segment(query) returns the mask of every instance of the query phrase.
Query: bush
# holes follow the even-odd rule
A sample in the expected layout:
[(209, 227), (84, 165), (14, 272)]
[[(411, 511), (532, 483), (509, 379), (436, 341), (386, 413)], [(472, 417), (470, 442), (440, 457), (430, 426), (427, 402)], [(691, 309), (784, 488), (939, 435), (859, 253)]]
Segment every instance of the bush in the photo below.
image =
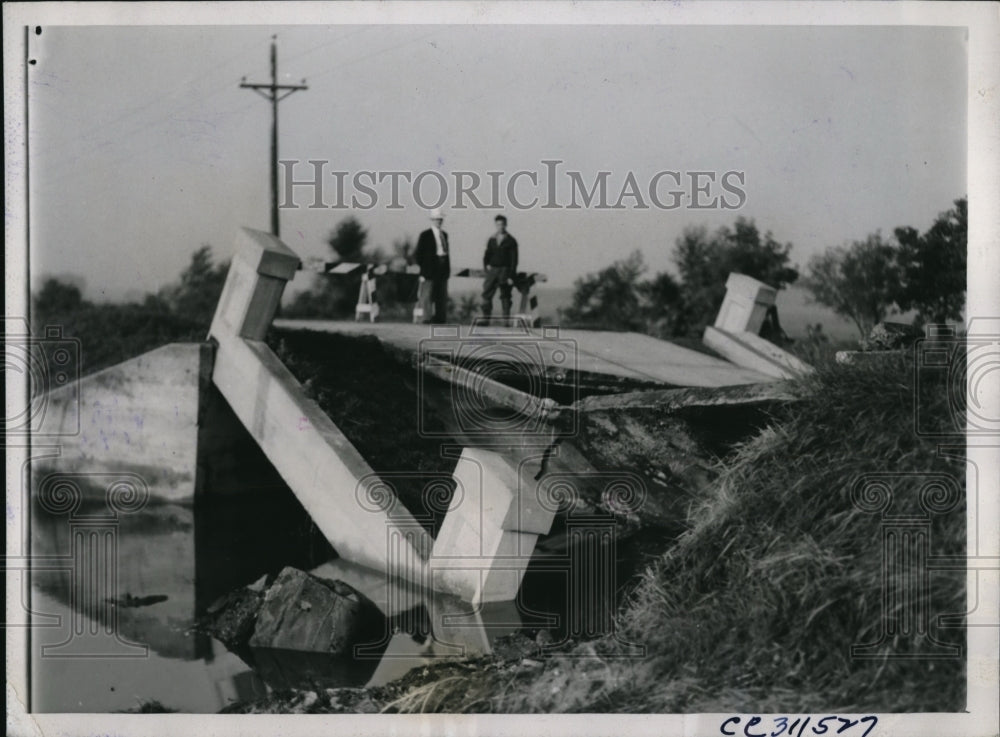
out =
[(85, 302), (80, 307), (67, 313), (35, 312), (32, 317), (34, 334), (41, 335), (47, 326), (61, 326), (63, 336), (78, 339), (81, 345), (81, 375), (89, 374), (172, 342), (196, 342), (206, 339), (208, 327), (201, 323), (160, 308), (134, 304), (93, 304)]

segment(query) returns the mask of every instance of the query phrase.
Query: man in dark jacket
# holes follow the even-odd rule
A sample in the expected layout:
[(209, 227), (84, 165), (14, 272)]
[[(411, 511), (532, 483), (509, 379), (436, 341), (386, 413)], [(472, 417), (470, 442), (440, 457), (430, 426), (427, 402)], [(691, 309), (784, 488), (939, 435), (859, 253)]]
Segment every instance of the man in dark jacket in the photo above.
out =
[(507, 219), (503, 214), (495, 216), (496, 234), (489, 238), (483, 260), (484, 269), (487, 273), (484, 281), (482, 297), (482, 316), (489, 318), (492, 313), (493, 297), (499, 287), (502, 311), (505, 319), (510, 317), (512, 302), (511, 294), (514, 279), (517, 272), (518, 260), (518, 245), (516, 239), (506, 231)]
[(424, 300), (424, 322), (442, 323), (446, 322), (448, 297), (447, 292), (447, 284), (451, 269), (448, 235), (442, 228), (444, 215), (437, 209), (430, 214), (432, 227), (420, 233), (413, 258), (420, 269), (420, 276), (427, 281), (424, 290), (429, 290), (429, 298)]

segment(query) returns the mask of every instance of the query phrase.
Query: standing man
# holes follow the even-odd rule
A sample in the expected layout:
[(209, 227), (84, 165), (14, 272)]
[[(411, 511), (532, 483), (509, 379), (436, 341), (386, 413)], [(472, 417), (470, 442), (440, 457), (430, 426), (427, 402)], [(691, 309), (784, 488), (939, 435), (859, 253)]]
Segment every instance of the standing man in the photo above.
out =
[(424, 306), (424, 322), (445, 323), (447, 318), (447, 284), (451, 268), (450, 264), (449, 245), (447, 233), (442, 229), (443, 215), (439, 208), (430, 212), (431, 228), (420, 233), (415, 251), (415, 260), (420, 269), (420, 274), (429, 284), (429, 300), (433, 310), (433, 318), (425, 300)]
[(502, 312), (506, 321), (510, 319), (512, 300), (511, 296), (513, 281), (517, 272), (518, 260), (518, 245), (516, 239), (506, 231), (507, 219), (503, 214), (495, 216), (496, 234), (489, 238), (484, 256), (483, 265), (486, 272), (482, 296), (482, 312), (484, 317), (489, 318), (492, 313), (492, 302), (494, 294), (499, 287)]

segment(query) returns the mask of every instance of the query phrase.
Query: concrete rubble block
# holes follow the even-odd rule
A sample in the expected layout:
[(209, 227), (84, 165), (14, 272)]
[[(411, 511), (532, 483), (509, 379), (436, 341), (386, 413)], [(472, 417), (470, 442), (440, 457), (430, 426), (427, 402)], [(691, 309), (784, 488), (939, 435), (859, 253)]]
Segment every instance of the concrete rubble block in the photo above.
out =
[(242, 587), (226, 594), (208, 607), (202, 626), (205, 631), (231, 649), (245, 647), (253, 635), (258, 615), (263, 603), (264, 593), (250, 587)]
[(290, 567), (285, 567), (265, 594), (250, 644), (251, 648), (268, 648), (325, 653), (350, 656), (355, 645), (363, 645), (379, 641), (384, 634), (385, 620), (378, 608), (362, 594), (347, 584), (337, 580), (327, 581)]
[(726, 283), (727, 292), (714, 324), (716, 328), (730, 332), (738, 332), (747, 331), (755, 334), (759, 334), (768, 310), (776, 302), (777, 290), (751, 277), (736, 273), (730, 273)]
[(910, 324), (897, 322), (883, 321), (874, 326), (867, 337), (860, 341), (860, 348), (864, 351), (880, 351), (910, 349), (920, 339), (924, 337), (924, 331)]

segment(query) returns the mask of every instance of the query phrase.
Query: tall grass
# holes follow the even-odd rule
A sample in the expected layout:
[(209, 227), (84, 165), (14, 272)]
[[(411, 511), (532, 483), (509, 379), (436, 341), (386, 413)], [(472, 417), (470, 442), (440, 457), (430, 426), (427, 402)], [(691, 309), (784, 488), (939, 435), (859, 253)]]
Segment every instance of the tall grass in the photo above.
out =
[[(803, 383), (807, 399), (787, 406), (768, 428), (738, 449), (710, 490), (691, 509), (687, 530), (670, 550), (650, 568), (620, 616), (617, 637), (582, 643), (562, 655), (548, 658), (542, 668), (484, 671), (475, 687), (455, 680), (440, 681), (394, 703), (393, 710), (532, 712), (652, 712), (955, 711), (964, 708), (965, 659), (898, 659), (932, 643), (897, 636), (877, 659), (852, 659), (850, 645), (878, 641), (883, 621), (882, 517), (862, 510), (851, 498), (852, 483), (863, 473), (890, 471), (894, 514), (919, 514), (918, 495), (928, 473), (950, 474), (964, 487), (964, 462), (938, 454), (934, 440), (918, 436), (914, 429), (912, 360), (902, 357), (859, 366), (825, 365)], [(930, 612), (930, 633), (940, 641), (963, 644), (965, 630), (936, 627), (937, 615), (965, 612), (965, 573), (934, 573), (920, 603)], [(950, 513), (929, 516), (932, 555), (965, 554), (964, 495)], [(943, 385), (941, 391), (921, 393), (928, 414), (945, 416), (950, 410)], [(626, 657), (620, 641), (646, 646), (644, 657)]]
[[(743, 447), (708, 494), (691, 512), (691, 528), (650, 572), (624, 617), (625, 632), (644, 637), (651, 650), (694, 664), (699, 680), (711, 686), (711, 697), (694, 695), (682, 708), (727, 707), (764, 710), (821, 709), (958, 710), (964, 700), (964, 660), (897, 660), (931, 644), (898, 637), (878, 660), (852, 659), (849, 646), (878, 640), (883, 621), (882, 516), (864, 511), (851, 498), (851, 486), (861, 475), (873, 472), (891, 473), (892, 515), (922, 514), (918, 496), (929, 474), (949, 474), (964, 488), (964, 462), (939, 455), (934, 440), (917, 436), (913, 415), (913, 377), (911, 360), (904, 358), (856, 367), (826, 366), (808, 380), (809, 400), (790, 408), (787, 415)], [(962, 555), (965, 551), (964, 496), (950, 513), (929, 516), (932, 555)], [(965, 612), (964, 575), (933, 575), (925, 602), (931, 616)], [(933, 415), (949, 412), (944, 386), (939, 392), (922, 396)], [(933, 636), (961, 644), (963, 631), (934, 628)]]

